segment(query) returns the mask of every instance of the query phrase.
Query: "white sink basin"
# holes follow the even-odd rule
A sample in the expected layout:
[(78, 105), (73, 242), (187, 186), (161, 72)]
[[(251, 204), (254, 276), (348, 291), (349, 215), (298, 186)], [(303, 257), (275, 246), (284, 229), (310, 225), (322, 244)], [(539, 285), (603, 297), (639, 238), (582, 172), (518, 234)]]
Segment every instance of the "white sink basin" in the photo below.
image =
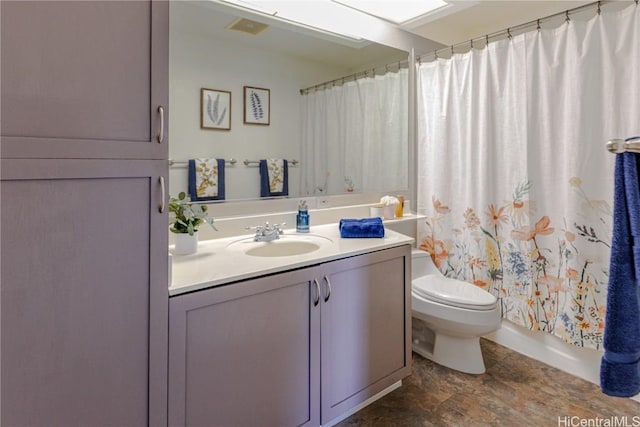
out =
[(314, 252), (332, 243), (331, 239), (322, 236), (312, 235), (282, 235), (279, 239), (268, 242), (256, 242), (251, 238), (247, 238), (230, 243), (227, 248), (231, 250), (238, 250), (249, 256), (262, 257), (279, 257), (296, 256)]
[(282, 241), (276, 240), (263, 245), (257, 246), (246, 251), (245, 250), (245, 255), (265, 257), (274, 257), (300, 255), (312, 252), (320, 249), (320, 245), (312, 242), (285, 240)]

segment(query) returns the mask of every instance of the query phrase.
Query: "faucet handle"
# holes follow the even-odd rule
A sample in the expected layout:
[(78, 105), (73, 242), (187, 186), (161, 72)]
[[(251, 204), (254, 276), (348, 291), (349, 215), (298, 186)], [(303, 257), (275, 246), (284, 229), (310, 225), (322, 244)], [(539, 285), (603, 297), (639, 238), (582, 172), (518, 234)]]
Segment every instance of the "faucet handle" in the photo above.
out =
[(280, 224), (273, 224), (273, 226), (270, 225), (268, 221), (263, 225), (251, 226), (249, 226), (243, 227), (247, 230), (251, 230), (256, 231), (257, 234), (262, 233), (276, 231), (279, 233), (277, 234), (283, 234), (283, 232), (282, 227), (286, 225), (286, 221)]
[(249, 226), (243, 227), (247, 230), (251, 230), (253, 231), (255, 230), (256, 232), (260, 232), (264, 230), (264, 226), (262, 225), (259, 225), (255, 226)]

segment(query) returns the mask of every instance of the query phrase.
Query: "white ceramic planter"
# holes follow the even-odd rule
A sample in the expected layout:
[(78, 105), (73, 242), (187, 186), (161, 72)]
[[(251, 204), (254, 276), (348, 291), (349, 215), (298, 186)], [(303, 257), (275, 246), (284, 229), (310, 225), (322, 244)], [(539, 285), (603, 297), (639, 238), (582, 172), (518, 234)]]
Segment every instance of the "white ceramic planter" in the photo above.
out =
[(176, 255), (185, 255), (192, 254), (197, 252), (198, 244), (198, 232), (194, 232), (193, 237), (187, 233), (174, 233), (174, 237), (175, 245), (173, 253)]
[(376, 217), (383, 218), (383, 206), (381, 205), (375, 205), (370, 207), (370, 217)]
[(396, 205), (394, 204), (392, 205), (384, 206), (383, 211), (384, 220), (385, 219), (393, 219), (395, 216), (395, 211)]

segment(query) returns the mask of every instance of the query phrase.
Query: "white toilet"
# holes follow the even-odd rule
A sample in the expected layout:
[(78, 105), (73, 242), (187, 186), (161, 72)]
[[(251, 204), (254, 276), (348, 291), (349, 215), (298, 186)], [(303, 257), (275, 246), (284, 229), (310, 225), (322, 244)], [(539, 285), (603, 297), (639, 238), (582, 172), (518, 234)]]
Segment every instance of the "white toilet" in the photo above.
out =
[(421, 331), (414, 327), (413, 340), (413, 351), (441, 365), (463, 372), (474, 374), (485, 373), (485, 368), (479, 342), (481, 336), (497, 330), (501, 323), (500, 309), (496, 297), (475, 285), (466, 282), (445, 277), (434, 264), (429, 253), (415, 248), (412, 252), (412, 316), (425, 322), (426, 327)]

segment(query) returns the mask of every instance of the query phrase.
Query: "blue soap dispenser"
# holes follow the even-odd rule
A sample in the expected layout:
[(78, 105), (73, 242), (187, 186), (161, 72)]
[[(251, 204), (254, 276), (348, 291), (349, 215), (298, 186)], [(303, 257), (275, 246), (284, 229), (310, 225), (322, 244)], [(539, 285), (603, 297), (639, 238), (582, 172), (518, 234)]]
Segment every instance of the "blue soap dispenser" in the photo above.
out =
[(296, 231), (300, 233), (309, 233), (309, 217), (307, 205), (305, 200), (301, 200), (298, 207), (298, 213), (296, 219)]

